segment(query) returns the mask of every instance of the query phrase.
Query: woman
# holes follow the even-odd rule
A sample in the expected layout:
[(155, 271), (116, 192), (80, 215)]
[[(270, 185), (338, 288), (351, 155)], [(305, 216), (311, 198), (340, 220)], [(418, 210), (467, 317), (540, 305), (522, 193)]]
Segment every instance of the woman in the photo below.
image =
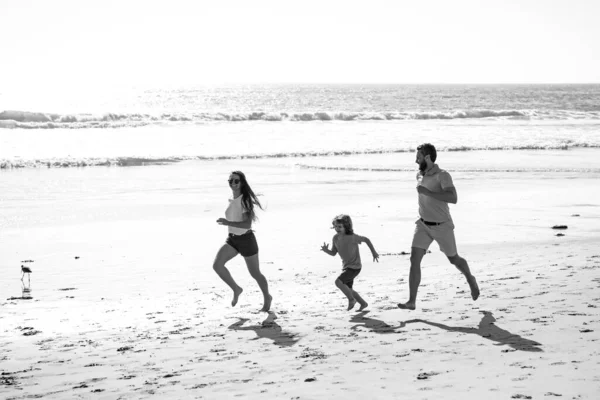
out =
[(233, 291), (232, 307), (236, 305), (243, 290), (234, 280), (225, 265), (230, 260), (238, 254), (243, 256), (251, 276), (256, 280), (264, 296), (264, 307), (260, 310), (266, 312), (270, 310), (272, 298), (268, 290), (268, 282), (259, 270), (258, 247), (254, 233), (251, 229), (252, 223), (256, 218), (254, 208), (255, 204), (262, 209), (260, 202), (248, 183), (244, 174), (240, 171), (234, 171), (230, 175), (228, 180), (233, 196), (226, 211), (226, 218), (217, 219), (217, 224), (228, 226), (229, 234), (225, 244), (219, 250), (214, 261), (213, 268), (219, 276)]

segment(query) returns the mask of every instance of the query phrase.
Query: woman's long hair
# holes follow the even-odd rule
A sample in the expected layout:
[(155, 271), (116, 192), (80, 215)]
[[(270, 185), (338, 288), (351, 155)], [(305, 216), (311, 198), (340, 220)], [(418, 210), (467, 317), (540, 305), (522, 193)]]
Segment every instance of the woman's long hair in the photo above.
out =
[(256, 205), (262, 210), (264, 210), (260, 202), (247, 181), (246, 177), (244, 173), (240, 171), (234, 171), (229, 174), (232, 175), (236, 175), (240, 177), (241, 188), (242, 202), (243, 207), (249, 212), (252, 221), (256, 221), (257, 217), (254, 211), (254, 205)]

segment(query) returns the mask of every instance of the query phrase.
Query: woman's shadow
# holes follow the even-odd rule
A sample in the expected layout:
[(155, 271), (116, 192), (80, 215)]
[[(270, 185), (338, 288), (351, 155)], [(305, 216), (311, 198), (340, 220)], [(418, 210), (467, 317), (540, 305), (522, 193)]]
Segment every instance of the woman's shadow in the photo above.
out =
[(277, 346), (284, 347), (293, 346), (299, 339), (298, 335), (283, 330), (274, 320), (278, 318), (274, 312), (270, 311), (267, 317), (260, 325), (257, 325), (242, 327), (250, 319), (244, 318), (239, 318), (239, 321), (229, 326), (228, 329), (239, 331), (253, 331), (256, 333), (257, 337), (251, 340), (257, 340), (262, 338), (271, 339)]
[(355, 330), (362, 326), (369, 329), (373, 332), (382, 334), (397, 333), (395, 329), (403, 328), (406, 323), (404, 322), (397, 326), (391, 326), (383, 321), (381, 320), (365, 317), (371, 311), (363, 311), (356, 314), (351, 318), (350, 322), (357, 323), (350, 329)]
[(486, 339), (496, 342), (496, 345), (508, 345), (516, 350), (536, 352), (544, 351), (538, 346), (543, 346), (540, 343), (527, 339), (498, 327), (494, 323), (496, 320), (491, 312), (487, 311), (479, 311), (484, 315), (477, 328), (454, 327), (439, 323), (431, 322), (420, 319), (409, 320), (405, 323), (413, 323), (418, 322), (423, 323), (450, 331), (455, 332), (459, 332), (472, 334), (476, 334)]

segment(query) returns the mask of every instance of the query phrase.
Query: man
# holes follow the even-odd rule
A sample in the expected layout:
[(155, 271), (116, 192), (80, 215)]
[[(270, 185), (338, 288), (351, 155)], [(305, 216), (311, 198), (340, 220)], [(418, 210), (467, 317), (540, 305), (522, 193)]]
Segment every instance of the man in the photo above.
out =
[(419, 166), (417, 177), (418, 183), (417, 187), (420, 219), (416, 221), (416, 225), (411, 250), (411, 265), (409, 279), (410, 296), (408, 302), (397, 304), (400, 309), (415, 310), (417, 293), (421, 278), (421, 261), (431, 243), (435, 240), (438, 244), (441, 250), (458, 270), (463, 273), (470, 287), (472, 299), (477, 300), (480, 292), (475, 278), (471, 273), (466, 260), (458, 256), (454, 233), (454, 225), (450, 215), (448, 203), (457, 204), (457, 193), (450, 175), (447, 171), (440, 169), (435, 162), (437, 157), (436, 148), (432, 144), (426, 143), (417, 147), (416, 162)]

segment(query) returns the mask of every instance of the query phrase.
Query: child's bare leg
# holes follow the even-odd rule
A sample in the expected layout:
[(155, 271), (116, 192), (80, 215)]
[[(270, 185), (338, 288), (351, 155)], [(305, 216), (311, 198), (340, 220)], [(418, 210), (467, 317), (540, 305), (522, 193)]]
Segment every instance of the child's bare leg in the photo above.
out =
[(345, 294), (348, 299), (348, 310), (351, 310), (355, 305), (357, 301), (354, 297), (351, 289), (339, 279), (336, 279), (335, 283), (338, 288)]
[(360, 305), (360, 309), (359, 307), (358, 311), (361, 311), (365, 309), (368, 305), (368, 304), (357, 292), (352, 289), (351, 289), (353, 297), (355, 298)]

